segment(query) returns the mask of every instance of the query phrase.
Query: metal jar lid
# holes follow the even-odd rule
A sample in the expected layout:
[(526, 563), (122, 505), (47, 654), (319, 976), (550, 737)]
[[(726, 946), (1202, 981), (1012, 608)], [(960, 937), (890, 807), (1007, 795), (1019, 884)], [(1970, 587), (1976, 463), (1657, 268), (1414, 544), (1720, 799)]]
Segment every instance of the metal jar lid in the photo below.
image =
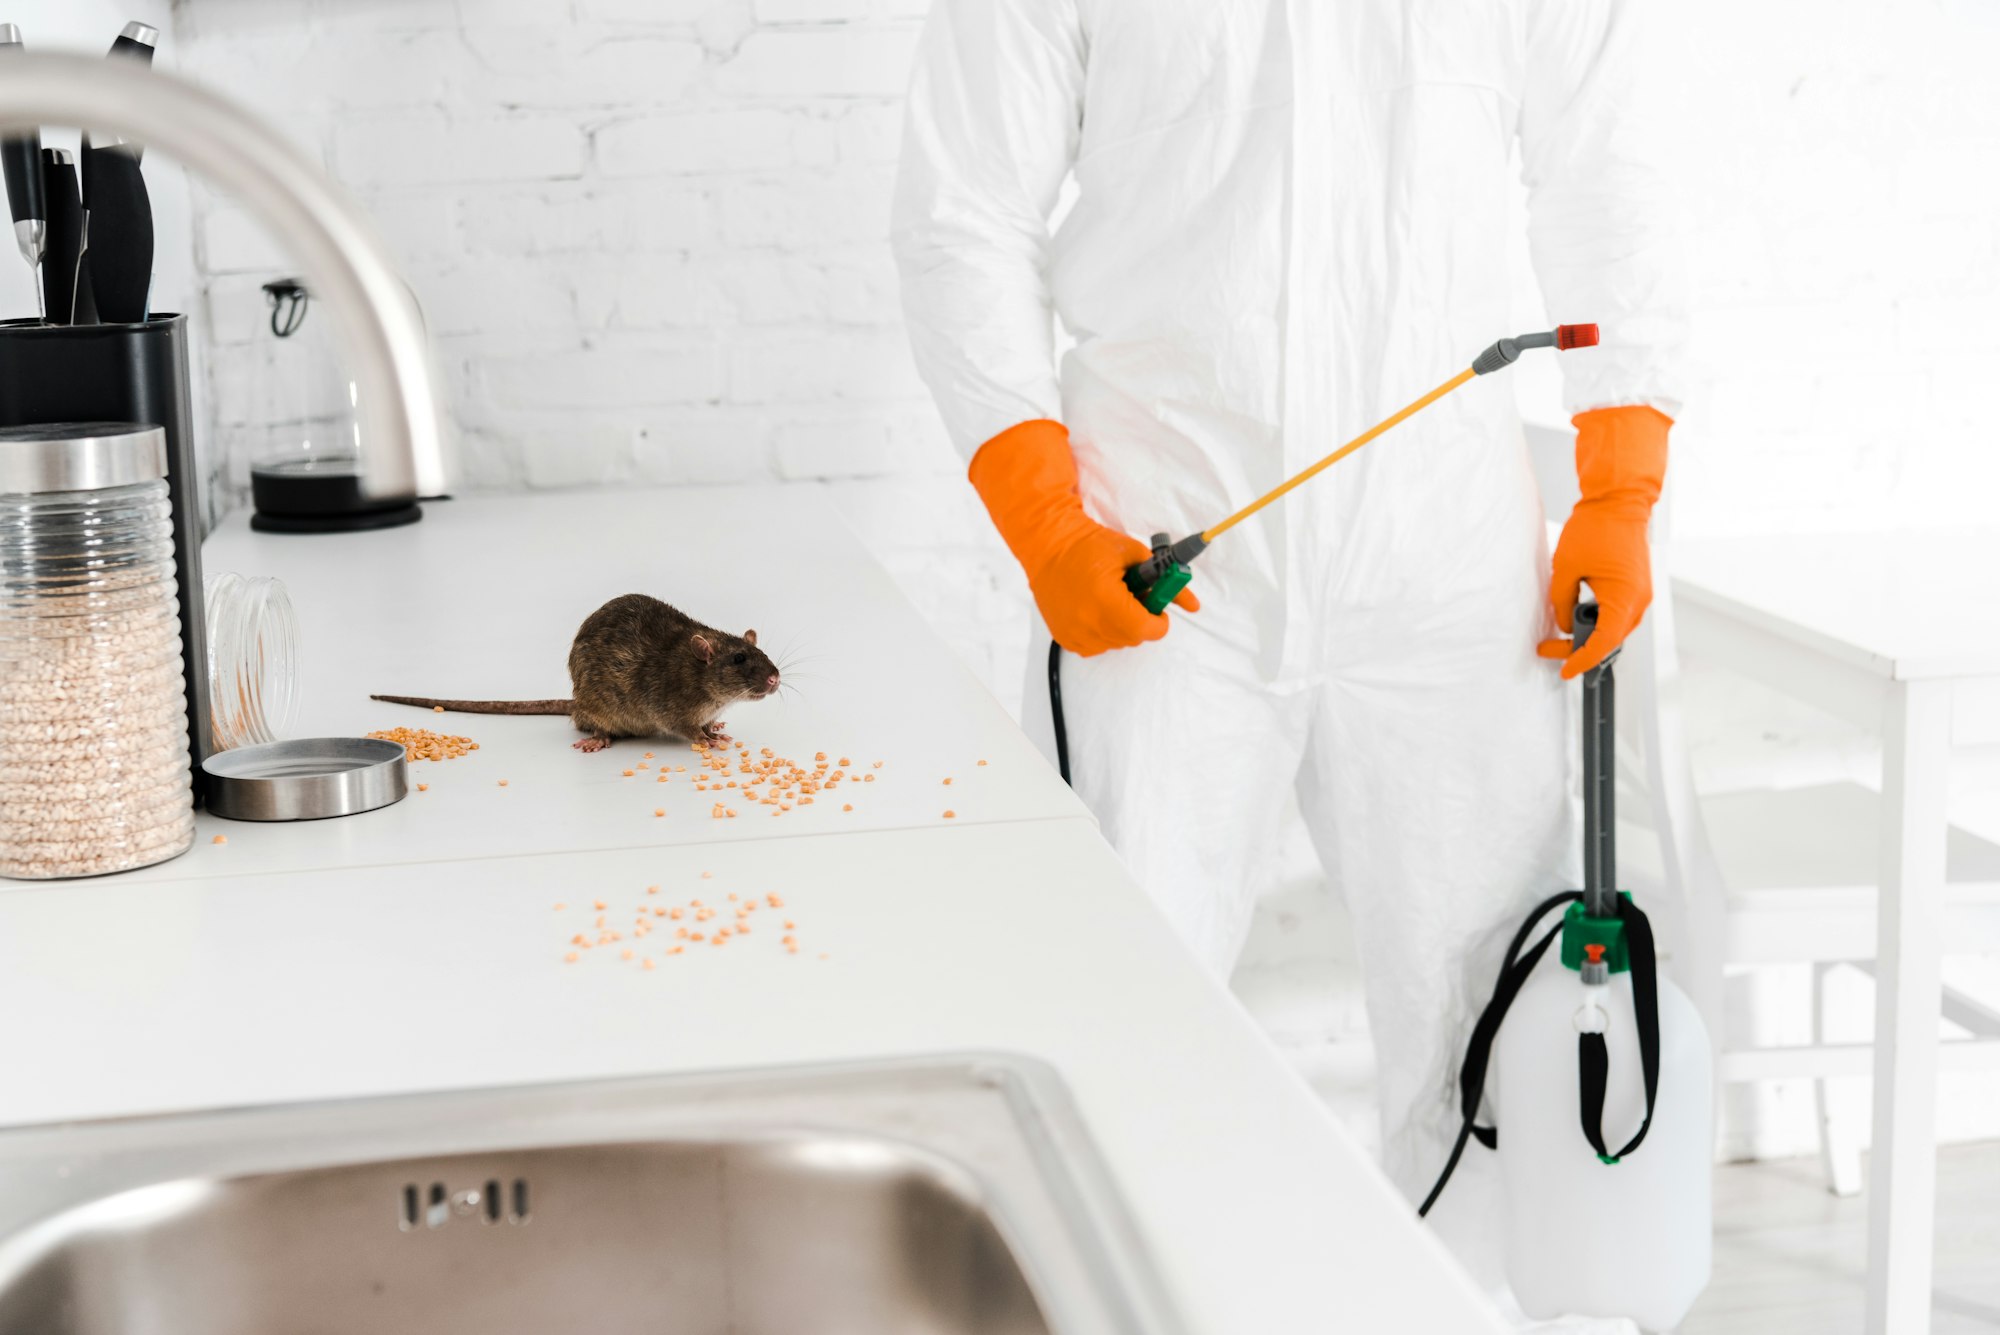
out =
[(216, 753), (201, 763), (208, 778), (207, 805), (211, 814), (225, 819), (267, 821), (312, 820), (356, 814), (394, 804), (407, 796), (406, 748), (399, 742), (367, 738), (288, 739), (240, 747)]
[(164, 479), (167, 467), (165, 433), (160, 427), (132, 423), (86, 421), (0, 428), (0, 495), (92, 491)]

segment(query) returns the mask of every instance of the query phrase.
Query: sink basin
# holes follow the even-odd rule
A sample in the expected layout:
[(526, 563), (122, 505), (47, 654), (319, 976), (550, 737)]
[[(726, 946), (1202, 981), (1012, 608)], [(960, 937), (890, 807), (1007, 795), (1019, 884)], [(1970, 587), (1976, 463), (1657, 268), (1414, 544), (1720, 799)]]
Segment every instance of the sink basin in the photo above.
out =
[(545, 1335), (568, 1332), (698, 1335), (1178, 1335), (1182, 1330), (1057, 1076), (1025, 1059), (978, 1056), (720, 1076), (648, 1078), (118, 1121), (0, 1133), (0, 1335), (395, 1335)]

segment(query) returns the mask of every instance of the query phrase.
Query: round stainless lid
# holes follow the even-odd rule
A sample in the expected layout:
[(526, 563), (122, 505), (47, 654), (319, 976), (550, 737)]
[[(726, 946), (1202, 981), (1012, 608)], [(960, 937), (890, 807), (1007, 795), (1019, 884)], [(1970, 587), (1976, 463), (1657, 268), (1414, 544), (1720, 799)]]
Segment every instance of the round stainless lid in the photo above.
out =
[(131, 423), (85, 421), (0, 428), (0, 495), (91, 491), (163, 479), (167, 469), (166, 436), (160, 427)]
[(393, 804), (407, 795), (407, 763), (403, 744), (371, 738), (292, 739), (240, 747), (214, 754), (201, 763), (208, 777), (207, 806), (211, 814), (228, 819), (274, 821), (319, 819), (360, 813)]

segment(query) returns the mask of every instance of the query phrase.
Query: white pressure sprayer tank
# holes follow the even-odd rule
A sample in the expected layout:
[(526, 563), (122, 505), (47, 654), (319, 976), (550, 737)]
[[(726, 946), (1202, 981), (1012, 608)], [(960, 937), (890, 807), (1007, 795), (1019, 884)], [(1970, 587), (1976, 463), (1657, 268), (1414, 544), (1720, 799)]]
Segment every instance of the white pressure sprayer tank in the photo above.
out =
[[(1613, 805), (1614, 690), (1610, 659), (1583, 677), (1585, 889), (1564, 913), (1559, 957), (1532, 963), (1497, 1032), (1493, 1101), (1506, 1211), (1506, 1271), (1517, 1301), (1529, 1317), (1627, 1317), (1650, 1331), (1671, 1331), (1709, 1282), (1712, 1248), (1712, 1051), (1706, 1028), (1688, 996), (1657, 972), (1651, 925), (1625, 893), (1616, 892)], [(1594, 625), (1596, 607), (1584, 603), (1576, 615), (1579, 644)]]

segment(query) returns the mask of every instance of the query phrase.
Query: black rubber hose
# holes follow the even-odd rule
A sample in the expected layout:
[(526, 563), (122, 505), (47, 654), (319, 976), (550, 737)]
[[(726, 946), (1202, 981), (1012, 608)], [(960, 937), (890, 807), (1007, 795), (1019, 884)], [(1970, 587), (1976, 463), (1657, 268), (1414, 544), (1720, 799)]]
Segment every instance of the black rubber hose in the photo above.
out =
[(1048, 685), (1059, 772), (1066, 785), (1071, 783), (1068, 746), (1061, 691), (1060, 667), (1062, 651), (1060, 644), (1052, 640), (1048, 660)]

